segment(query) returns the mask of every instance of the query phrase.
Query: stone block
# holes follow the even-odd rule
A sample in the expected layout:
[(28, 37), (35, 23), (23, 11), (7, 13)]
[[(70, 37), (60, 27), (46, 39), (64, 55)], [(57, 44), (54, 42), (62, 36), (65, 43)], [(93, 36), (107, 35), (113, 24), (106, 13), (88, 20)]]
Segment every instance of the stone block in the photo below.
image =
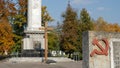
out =
[(102, 32), (86, 31), (87, 32), (83, 32), (83, 37), (82, 35), (83, 40), (82, 41), (83, 57), (83, 68), (119, 68), (120, 66), (120, 62), (119, 64), (120, 58), (119, 60), (120, 56), (119, 58), (120, 54), (119, 56), (120, 52), (120, 49), (119, 51), (120, 45), (119, 46), (120, 42), (120, 33), (103, 32)]

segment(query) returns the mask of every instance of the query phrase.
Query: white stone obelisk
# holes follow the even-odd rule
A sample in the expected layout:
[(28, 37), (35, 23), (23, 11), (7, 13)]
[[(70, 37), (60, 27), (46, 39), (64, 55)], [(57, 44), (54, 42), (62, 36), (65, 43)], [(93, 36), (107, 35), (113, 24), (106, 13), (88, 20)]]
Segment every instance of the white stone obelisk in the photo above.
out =
[[(23, 42), (23, 50), (35, 50), (36, 46), (37, 47), (41, 47), (39, 48), (38, 49), (42, 48), (40, 49), (44, 49), (44, 30), (39, 31), (41, 30), (38, 29), (42, 27), (41, 24), (41, 0), (28, 0), (28, 12), (27, 16), (28, 14), (27, 19), (27, 27), (25, 31), (24, 31), (26, 36), (24, 37)], [(39, 43), (39, 46), (38, 45)]]
[(41, 0), (28, 0), (28, 26), (27, 30), (39, 30), (39, 29), (41, 26)]

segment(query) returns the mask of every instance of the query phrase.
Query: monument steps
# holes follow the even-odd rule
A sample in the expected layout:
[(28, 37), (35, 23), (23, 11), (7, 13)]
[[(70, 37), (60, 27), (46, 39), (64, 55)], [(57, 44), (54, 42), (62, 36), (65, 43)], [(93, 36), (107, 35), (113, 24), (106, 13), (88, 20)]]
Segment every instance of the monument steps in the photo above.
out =
[[(10, 58), (6, 61), (11, 62), (43, 62), (44, 60), (44, 58), (40, 57), (14, 57)], [(72, 62), (75, 61), (66, 57), (48, 57), (48, 60), (52, 60), (56, 62)]]

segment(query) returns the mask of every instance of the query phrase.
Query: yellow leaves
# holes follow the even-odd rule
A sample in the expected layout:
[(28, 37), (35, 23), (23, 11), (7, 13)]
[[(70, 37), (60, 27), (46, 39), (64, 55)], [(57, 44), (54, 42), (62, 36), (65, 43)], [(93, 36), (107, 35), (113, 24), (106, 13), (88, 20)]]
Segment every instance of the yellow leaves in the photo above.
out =
[(14, 8), (15, 5), (11, 3), (8, 4), (8, 5), (10, 9), (11, 10), (17, 11), (16, 10), (15, 6)]
[(0, 52), (4, 53), (2, 52), (6, 51), (10, 51), (12, 46), (14, 45), (13, 36), (12, 29), (9, 23), (7, 22), (0, 22), (0, 44), (1, 42), (0, 47)]
[(94, 22), (94, 30), (96, 31), (100, 31), (113, 32), (120, 32), (120, 26), (119, 25), (115, 23), (115, 24), (105, 22), (102, 18), (99, 18), (95, 24)]
[(63, 43), (64, 46), (63, 47), (64, 49), (69, 50), (75, 50), (76, 49), (75, 46), (74, 46), (68, 42), (67, 41)]
[(27, 4), (27, 0), (19, 0), (19, 3), (21, 6)]
[(19, 2), (18, 1), (20, 8), (20, 12), (24, 13), (25, 12), (27, 11), (27, 0), (18, 0)]
[(4, 19), (8, 20), (8, 16), (11, 16), (15, 14), (16, 12), (16, 10), (13, 3), (9, 0), (4, 1), (6, 0), (0, 0), (0, 20), (4, 18)]
[(120, 32), (120, 26), (117, 24), (108, 24), (106, 31), (109, 32)]
[(46, 6), (42, 6), (42, 20), (44, 24), (44, 22), (53, 21), (52, 17), (50, 16), (46, 8), (48, 8)]

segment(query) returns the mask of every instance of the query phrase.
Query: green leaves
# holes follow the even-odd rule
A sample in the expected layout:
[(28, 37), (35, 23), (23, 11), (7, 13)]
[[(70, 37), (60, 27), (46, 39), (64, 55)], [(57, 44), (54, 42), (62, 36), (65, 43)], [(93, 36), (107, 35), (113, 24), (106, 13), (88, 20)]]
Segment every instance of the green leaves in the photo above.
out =
[(82, 51), (82, 32), (84, 31), (93, 30), (94, 26), (92, 21), (89, 15), (89, 14), (85, 8), (82, 9), (79, 16), (78, 14), (77, 16), (77, 14), (72, 8), (69, 4), (65, 12), (65, 13), (62, 14), (63, 21), (62, 30), (61, 37), (61, 41), (59, 42), (61, 42), (60, 46), (61, 44), (61, 49), (67, 53), (70, 53), (68, 54), (75, 52), (79, 52), (81, 55)]
[(53, 32), (48, 33), (48, 49), (51, 50), (58, 50), (59, 49), (58, 42), (59, 44), (58, 39), (56, 32), (55, 32), (51, 31)]
[(21, 14), (18, 14), (14, 16), (14, 20), (13, 24), (16, 25), (18, 25), (18, 27), (22, 27), (24, 23), (28, 22), (27, 21), (25, 16)]
[(89, 14), (85, 8), (83, 8), (80, 14), (80, 24), (82, 28), (81, 29), (82, 31), (93, 30), (93, 26), (94, 28), (93, 23), (89, 15)]
[(42, 6), (42, 20), (43, 26), (45, 22), (49, 22), (53, 21), (53, 19), (49, 14), (47, 10), (47, 7), (46, 6)]

